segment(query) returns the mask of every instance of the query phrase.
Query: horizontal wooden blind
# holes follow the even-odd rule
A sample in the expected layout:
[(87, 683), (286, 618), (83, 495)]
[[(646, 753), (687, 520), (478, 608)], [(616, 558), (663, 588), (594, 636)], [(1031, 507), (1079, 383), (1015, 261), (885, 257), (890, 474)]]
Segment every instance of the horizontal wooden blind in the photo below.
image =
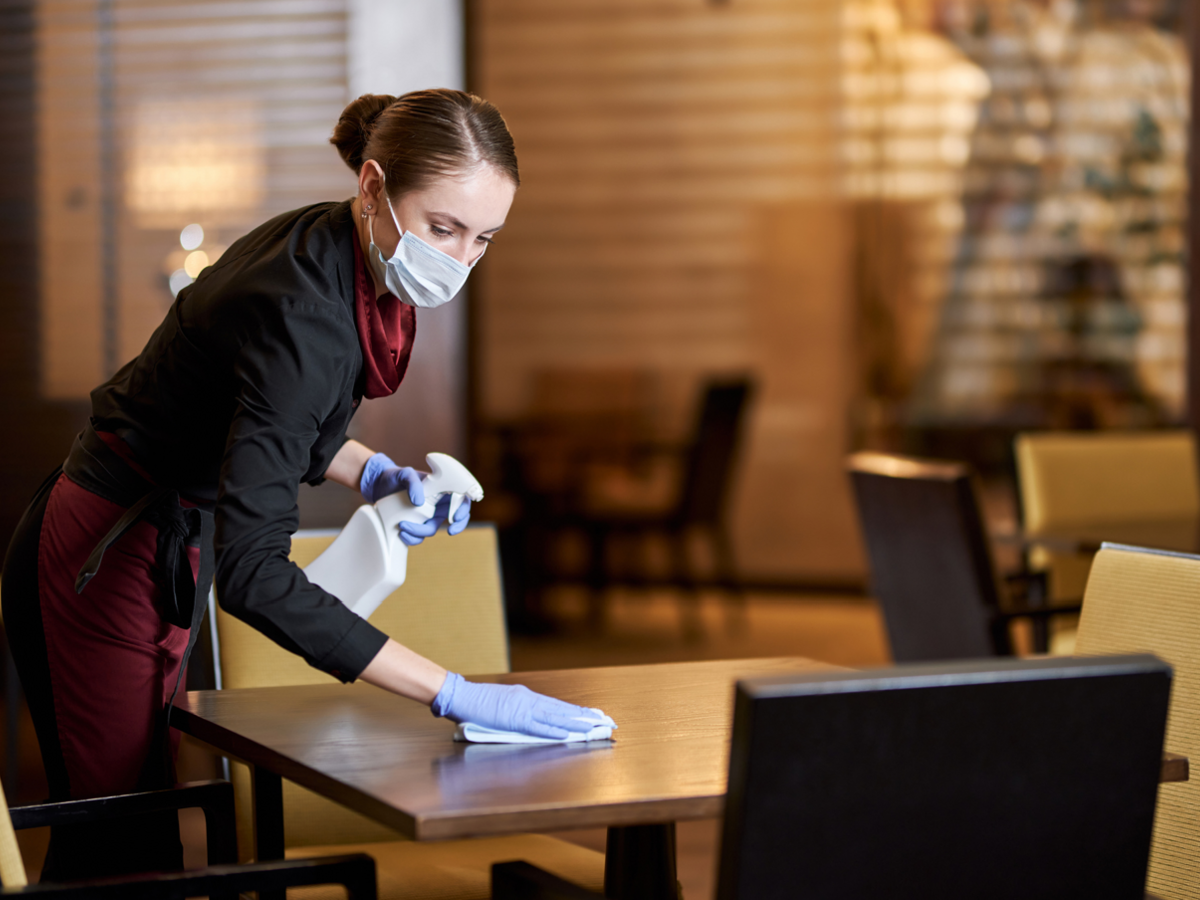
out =
[(501, 249), (489, 263), (485, 329), (487, 404), (494, 410), (511, 410), (523, 403), (527, 368), (555, 364), (630, 365), (650, 361), (677, 372), (746, 366), (751, 360), (743, 300), (751, 252), (746, 233), (752, 207), (817, 194), (836, 172), (837, 8), (827, 3), (741, 3), (726, 7), (698, 2), (561, 4), (524, 0), (481, 5), (481, 89), (502, 109), (516, 136), (524, 180)]
[[(523, 181), (507, 226), (486, 263), (480, 334), (483, 406), (491, 417), (518, 414), (529, 402), (540, 371), (573, 368), (652, 370), (660, 383), (660, 417), (666, 431), (682, 432), (702, 376), (752, 369), (760, 388), (738, 492), (735, 537), (743, 567), (762, 576), (854, 572), (859, 564), (853, 524), (840, 476), (828, 477), (845, 449), (844, 411), (848, 390), (849, 322), (845, 304), (848, 219), (833, 201), (841, 190), (840, 129), (842, 7), (822, 0), (743, 0), (721, 4), (692, 0), (554, 3), (549, 0), (507, 0), (476, 5), (476, 88), (499, 106), (515, 134)], [(791, 501), (804, 493), (827, 511), (822, 527)], [(773, 493), (783, 518), (771, 526), (753, 513)]]
[[(171, 275), (216, 259), (231, 240), (272, 214), (316, 201), (341, 198), (353, 193), (353, 180), (326, 140), (347, 98), (346, 0), (256, 0), (234, 3), (217, 0), (46, 0), (38, 4), (38, 95), (42, 262), (42, 386), (48, 397), (81, 396), (139, 350), (172, 299)], [(204, 228), (203, 244), (181, 247), (180, 229), (194, 223)]]

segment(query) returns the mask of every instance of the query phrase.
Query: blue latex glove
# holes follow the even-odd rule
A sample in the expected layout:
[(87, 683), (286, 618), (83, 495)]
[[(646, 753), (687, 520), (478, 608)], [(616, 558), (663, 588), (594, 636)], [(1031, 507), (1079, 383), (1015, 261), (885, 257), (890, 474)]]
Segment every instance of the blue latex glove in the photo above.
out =
[[(398, 467), (386, 454), (376, 453), (367, 461), (360, 482), (360, 491), (368, 502), (374, 503), (386, 496), (403, 490), (407, 491), (411, 503), (416, 507), (425, 504), (425, 494), (422, 482), (428, 473), (420, 472), (410, 467)], [(424, 538), (432, 536), (447, 519), (450, 500), (450, 495), (440, 498), (433, 515), (424, 523), (402, 522), (397, 525), (401, 542), (413, 547), (423, 542)], [(456, 535), (466, 528), (470, 517), (470, 499), (465, 497), (448, 529), (449, 534)]]
[(562, 740), (568, 736), (568, 725), (580, 731), (576, 717), (583, 717), (591, 721), (596, 720), (596, 714), (591, 710), (535, 692), (522, 685), (505, 685), (469, 682), (460, 675), (450, 672), (431, 706), (434, 715), (458, 722), (470, 722), (494, 729), (517, 732), (543, 738)]
[(399, 467), (386, 454), (377, 453), (368, 459), (360, 480), (360, 490), (366, 501), (373, 504), (385, 497), (406, 489), (413, 505), (418, 506), (425, 504), (424, 491), (421, 481), (423, 474), (410, 467)]
[[(411, 546), (421, 543), (425, 537), (431, 537), (447, 519), (451, 497), (448, 493), (439, 499), (433, 515), (425, 523), (401, 522), (398, 526), (401, 541)], [(466, 528), (469, 522), (471, 501), (469, 497), (464, 498), (447, 530), (450, 535), (456, 535)]]

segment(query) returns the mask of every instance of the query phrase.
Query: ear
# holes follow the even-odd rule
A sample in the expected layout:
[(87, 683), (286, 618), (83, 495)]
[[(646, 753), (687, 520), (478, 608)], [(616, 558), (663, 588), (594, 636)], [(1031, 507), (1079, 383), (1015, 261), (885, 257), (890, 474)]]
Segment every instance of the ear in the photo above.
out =
[(358, 188), (359, 196), (362, 200), (363, 212), (367, 215), (376, 215), (379, 211), (384, 199), (383, 195), (384, 185), (383, 173), (378, 163), (373, 160), (365, 160), (360, 170)]

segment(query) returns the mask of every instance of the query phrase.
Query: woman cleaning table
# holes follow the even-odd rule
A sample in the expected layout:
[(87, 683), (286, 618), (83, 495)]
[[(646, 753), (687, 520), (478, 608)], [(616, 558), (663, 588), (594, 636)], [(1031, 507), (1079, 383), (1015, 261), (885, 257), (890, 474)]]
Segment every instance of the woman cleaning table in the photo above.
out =
[[(167, 787), (175, 780), (165, 708), (179, 684), (214, 577), (221, 606), (318, 668), (347, 683), (359, 679), (429, 705), (435, 715), (536, 736), (562, 739), (574, 718), (595, 713), (518, 686), (473, 683), (400, 645), (313, 583), (288, 558), (300, 484), (328, 480), (359, 491), (369, 503), (401, 490), (423, 505), (422, 474), (345, 436), (360, 401), (391, 395), (402, 381), (416, 337), (415, 307), (431, 309), (451, 301), (505, 222), (520, 180), (512, 137), (494, 105), (458, 90), (427, 90), (401, 96), (364, 95), (346, 107), (330, 139), (358, 179), (357, 197), (286, 212), (243, 236), (181, 293), (139, 356), (93, 391), (90, 423), (36, 494), (11, 541), (3, 572), (3, 617), (36, 728), (53, 800)], [(74, 826), (55, 829), (44, 871), (51, 880), (182, 866), (175, 812), (101, 828)], [(447, 521), (447, 496), (428, 521), (399, 525), (403, 542), (416, 545)], [(467, 500), (447, 525), (453, 535), (470, 519)]]

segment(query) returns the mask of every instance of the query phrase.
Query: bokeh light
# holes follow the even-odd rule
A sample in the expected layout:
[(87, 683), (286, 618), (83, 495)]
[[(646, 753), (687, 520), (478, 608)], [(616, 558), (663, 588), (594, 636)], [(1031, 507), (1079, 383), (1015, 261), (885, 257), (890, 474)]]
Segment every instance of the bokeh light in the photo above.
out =
[(201, 250), (196, 250), (188, 255), (184, 263), (184, 269), (186, 273), (190, 278), (195, 279), (205, 267), (209, 265), (209, 258), (207, 253)]
[(180, 243), (184, 250), (194, 251), (201, 246), (204, 240), (204, 231), (201, 225), (194, 223), (183, 228), (180, 234)]
[(176, 270), (170, 275), (168, 280), (169, 288), (173, 297), (177, 296), (182, 289), (193, 283), (193, 278), (183, 269), (181, 268)]

